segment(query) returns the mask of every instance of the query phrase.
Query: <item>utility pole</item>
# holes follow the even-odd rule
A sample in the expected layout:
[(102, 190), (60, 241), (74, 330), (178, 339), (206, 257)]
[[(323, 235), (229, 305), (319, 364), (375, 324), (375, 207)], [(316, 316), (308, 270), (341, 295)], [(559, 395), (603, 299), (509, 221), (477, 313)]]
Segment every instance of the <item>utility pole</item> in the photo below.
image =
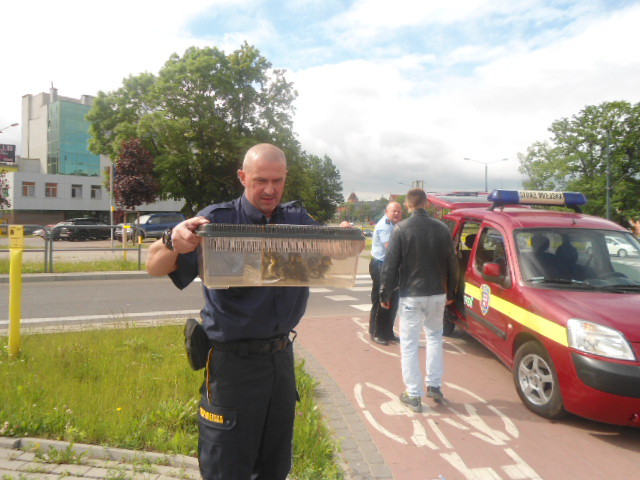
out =
[(605, 168), (606, 178), (606, 218), (609, 219), (611, 218), (611, 212), (610, 214), (611, 206), (611, 171), (610, 148), (610, 130), (607, 130), (606, 156), (606, 164)]

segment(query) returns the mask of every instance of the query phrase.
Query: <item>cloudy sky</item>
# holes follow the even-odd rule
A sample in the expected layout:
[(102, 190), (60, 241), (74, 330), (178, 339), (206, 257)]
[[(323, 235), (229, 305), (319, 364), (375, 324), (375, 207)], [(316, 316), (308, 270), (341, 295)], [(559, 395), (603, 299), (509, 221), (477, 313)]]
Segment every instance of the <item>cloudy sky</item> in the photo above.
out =
[[(255, 46), (275, 67), (285, 69), (297, 92), (295, 129), (305, 150), (316, 155), (329, 155), (341, 173), (345, 196), (354, 191), (363, 200), (405, 192), (414, 180), (424, 181), (425, 190), (483, 189), (486, 163), (490, 188), (520, 187), (517, 156), (535, 141), (546, 140), (552, 121), (579, 113), (585, 106), (615, 100), (640, 101), (640, 1), (624, 0), (269, 0), (111, 0), (107, 2), (21, 0), (1, 3), (3, 76), (0, 85), (0, 129), (21, 120), (21, 96), (47, 91), (53, 83), (62, 96), (75, 97), (120, 88), (123, 78), (146, 71), (156, 73), (172, 53), (182, 54), (189, 46), (217, 46), (229, 54), (245, 41)], [(20, 154), (20, 127), (12, 127), (0, 134), (0, 143), (16, 143)]]

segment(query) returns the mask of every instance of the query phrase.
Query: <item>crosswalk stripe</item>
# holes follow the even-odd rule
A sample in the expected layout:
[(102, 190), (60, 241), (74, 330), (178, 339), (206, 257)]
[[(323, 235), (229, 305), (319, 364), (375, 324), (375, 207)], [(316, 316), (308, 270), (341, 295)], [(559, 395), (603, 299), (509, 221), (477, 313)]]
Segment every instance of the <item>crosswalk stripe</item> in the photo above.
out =
[(371, 304), (361, 304), (357, 305), (349, 305), (352, 307), (362, 311), (366, 311), (367, 312), (371, 310)]
[(327, 298), (331, 300), (338, 301), (353, 301), (358, 299), (347, 295), (333, 295), (331, 296), (324, 296)]

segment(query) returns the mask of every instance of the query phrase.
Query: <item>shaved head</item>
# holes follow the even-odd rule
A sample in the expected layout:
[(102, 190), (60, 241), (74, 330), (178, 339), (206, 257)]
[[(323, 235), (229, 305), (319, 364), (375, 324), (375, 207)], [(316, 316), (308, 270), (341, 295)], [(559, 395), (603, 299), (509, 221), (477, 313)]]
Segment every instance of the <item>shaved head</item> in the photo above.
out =
[(287, 164), (285, 154), (280, 148), (268, 143), (262, 143), (254, 146), (247, 151), (243, 161), (242, 169), (237, 171), (238, 177), (245, 188), (245, 197), (260, 211), (269, 219), (279, 204), (283, 196), (287, 173)]
[(263, 160), (269, 162), (282, 162), (286, 169), (286, 158), (284, 153), (280, 148), (268, 143), (262, 143), (254, 146), (247, 151), (244, 158), (242, 166), (242, 170), (252, 170), (257, 160)]

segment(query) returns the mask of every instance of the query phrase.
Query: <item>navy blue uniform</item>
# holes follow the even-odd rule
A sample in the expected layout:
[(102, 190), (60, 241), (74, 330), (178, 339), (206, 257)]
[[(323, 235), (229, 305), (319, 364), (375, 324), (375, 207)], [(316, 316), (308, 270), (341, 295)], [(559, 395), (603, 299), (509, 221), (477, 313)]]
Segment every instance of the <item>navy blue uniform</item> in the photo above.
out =
[[(199, 411), (200, 432), (199, 445), (199, 459), (201, 474), (205, 480), (271, 480), (285, 479), (291, 468), (293, 425), (297, 395), (295, 383), (293, 350), (290, 342), (283, 343), (283, 348), (272, 351), (263, 351), (264, 340), (271, 339), (276, 343), (286, 338), (305, 313), (309, 292), (308, 287), (241, 287), (225, 289), (208, 289), (203, 285), (205, 305), (201, 312), (204, 328), (212, 342)], [(269, 220), (243, 196), (230, 202), (208, 206), (197, 214), (214, 223), (239, 224), (265, 224), (318, 225), (298, 201), (280, 205)], [(198, 274), (198, 251), (178, 256), (178, 269), (169, 275), (178, 288), (185, 288)]]

